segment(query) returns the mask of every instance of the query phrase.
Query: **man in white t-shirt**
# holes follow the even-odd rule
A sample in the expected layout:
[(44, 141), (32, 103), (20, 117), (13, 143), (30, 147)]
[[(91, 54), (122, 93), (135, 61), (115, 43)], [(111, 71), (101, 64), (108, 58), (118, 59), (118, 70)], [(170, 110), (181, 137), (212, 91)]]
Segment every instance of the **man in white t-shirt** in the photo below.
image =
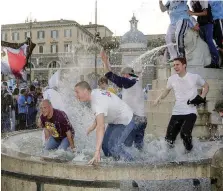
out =
[[(205, 99), (207, 92), (208, 94), (209, 86), (198, 74), (193, 74), (186, 71), (186, 66), (187, 66), (185, 58), (175, 58), (174, 61), (174, 68), (177, 73), (169, 77), (166, 88), (162, 93), (156, 100), (153, 105), (157, 105), (160, 101), (160, 100), (165, 98), (172, 89), (173, 89), (175, 96), (176, 101), (172, 112), (172, 116), (169, 123), (165, 139), (169, 143), (170, 147), (173, 147), (175, 141), (178, 134), (180, 133), (182, 139), (185, 147), (187, 151), (191, 151), (193, 147), (192, 140), (192, 132), (197, 116), (197, 111), (196, 106), (202, 104), (200, 103), (205, 103)], [(198, 95), (197, 89), (202, 86), (202, 94)]]
[[(92, 90), (89, 84), (85, 81), (81, 81), (75, 85), (75, 92), (77, 99), (83, 102), (90, 101), (91, 103), (91, 107), (96, 117), (94, 124), (88, 129), (88, 134), (96, 128), (96, 135), (97, 139), (96, 144), (96, 151), (94, 156), (90, 162), (89, 160), (89, 165), (100, 161), (100, 153), (101, 147), (106, 157), (107, 156), (112, 156), (117, 159), (122, 158), (125, 160), (132, 160), (132, 156), (124, 150), (123, 145), (132, 141), (133, 143), (132, 133), (135, 128), (135, 124), (133, 120), (133, 113), (130, 107), (123, 101), (119, 97), (112, 93), (105, 90), (98, 89)], [(108, 124), (107, 128), (105, 132), (105, 123), (109, 123)]]

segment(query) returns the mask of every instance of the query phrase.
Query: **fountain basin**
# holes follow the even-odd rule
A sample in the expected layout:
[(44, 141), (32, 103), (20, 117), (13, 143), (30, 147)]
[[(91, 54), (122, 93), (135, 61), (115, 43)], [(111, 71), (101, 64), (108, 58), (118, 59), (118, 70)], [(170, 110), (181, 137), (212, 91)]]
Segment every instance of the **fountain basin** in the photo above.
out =
[[(41, 160), (41, 157), (37, 157), (21, 152), (17, 151), (5, 146), (6, 145), (14, 140), (17, 140), (24, 136), (31, 136), (36, 133), (40, 133), (39, 130), (34, 130), (30, 131), (24, 131), (9, 133), (2, 141), (1, 163), (2, 162), (1, 170), (6, 173), (2, 175), (2, 191), (19, 190), (36, 190), (37, 188), (36, 184), (21, 180), (18, 181), (18, 176), (16, 179), (9, 176), (6, 172), (12, 172), (24, 174), (30, 176), (37, 176), (49, 178), (60, 179), (75, 180), (92, 181), (92, 182), (96, 181), (105, 183), (101, 187), (106, 189), (106, 182), (112, 186), (107, 190), (111, 190), (111, 187), (118, 187), (120, 181), (125, 180), (170, 180), (181, 179), (204, 178), (210, 178), (211, 174), (211, 158), (192, 161), (169, 162), (152, 164), (148, 162), (139, 162), (121, 163), (113, 162), (105, 163), (103, 162), (98, 165), (87, 165), (86, 162), (65, 162), (67, 163), (48, 162)], [(54, 186), (57, 188), (57, 185), (50, 185), (47, 184), (44, 186), (46, 190), (53, 190)], [(64, 191), (70, 188), (61, 186)], [(72, 188), (72, 190), (77, 190), (81, 188)]]

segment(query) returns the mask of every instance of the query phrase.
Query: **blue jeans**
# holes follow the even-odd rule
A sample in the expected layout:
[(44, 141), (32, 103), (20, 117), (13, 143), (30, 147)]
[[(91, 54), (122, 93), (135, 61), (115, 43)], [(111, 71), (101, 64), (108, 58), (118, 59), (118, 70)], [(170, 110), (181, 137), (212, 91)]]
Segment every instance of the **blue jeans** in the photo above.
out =
[(104, 137), (102, 145), (102, 149), (104, 153), (105, 156), (111, 156), (115, 158), (115, 159), (119, 159), (120, 157), (127, 161), (129, 161), (133, 160), (133, 158), (130, 153), (126, 152), (124, 148), (126, 146), (132, 145), (132, 144), (134, 140), (134, 130), (136, 127), (134, 121), (132, 120), (128, 125), (116, 124), (108, 124)]
[(60, 149), (67, 150), (67, 149), (70, 145), (68, 140), (67, 137), (66, 137), (61, 140), (54, 140), (56, 139), (52, 136), (50, 136), (50, 137), (46, 142), (45, 149), (48, 150), (58, 149), (56, 148)]
[(211, 61), (212, 64), (218, 65), (219, 60), (219, 56), (216, 46), (214, 45), (213, 38), (213, 24), (205, 24), (207, 25), (200, 26), (200, 30), (199, 32), (200, 36), (207, 44), (208, 45), (212, 60)]

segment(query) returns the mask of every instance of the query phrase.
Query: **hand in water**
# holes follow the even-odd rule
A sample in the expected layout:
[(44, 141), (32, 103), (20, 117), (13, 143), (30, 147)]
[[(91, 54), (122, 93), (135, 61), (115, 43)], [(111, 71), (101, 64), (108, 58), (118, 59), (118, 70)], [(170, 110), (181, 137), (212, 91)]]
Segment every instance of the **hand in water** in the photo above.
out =
[(87, 163), (90, 164), (95, 164), (99, 162), (100, 162), (100, 151), (96, 151), (94, 157)]
[(73, 153), (77, 152), (76, 151), (76, 147), (71, 148), (70, 146), (68, 149), (68, 150)]

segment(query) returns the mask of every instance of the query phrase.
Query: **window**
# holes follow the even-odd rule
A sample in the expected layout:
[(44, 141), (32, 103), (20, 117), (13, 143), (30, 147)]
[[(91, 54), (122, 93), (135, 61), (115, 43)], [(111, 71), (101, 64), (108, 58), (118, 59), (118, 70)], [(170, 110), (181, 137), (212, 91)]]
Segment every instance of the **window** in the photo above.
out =
[(34, 68), (34, 65), (32, 63), (28, 62), (27, 67), (27, 68), (31, 68), (29, 67)]
[(71, 43), (67, 43), (65, 44), (64, 45), (64, 52), (71, 52)]
[(58, 45), (56, 44), (52, 44), (51, 47), (51, 53), (57, 53), (58, 51)]
[(45, 37), (45, 31), (38, 31), (37, 34), (37, 38), (40, 39), (44, 39)]
[(56, 61), (54, 61), (49, 64), (49, 68), (55, 68), (60, 67), (59, 64), (58, 65)]
[(19, 33), (17, 32), (13, 32), (12, 35), (12, 40), (14, 41), (18, 41), (19, 39)]
[(52, 32), (51, 30), (51, 38), (55, 39), (58, 38), (58, 31), (57, 30), (53, 30)]
[(71, 29), (65, 29), (64, 32), (64, 37), (71, 37), (72, 36), (71, 33)]
[(25, 41), (26, 39), (31, 37), (30, 31), (26, 32), (25, 33), (24, 35)]
[(43, 45), (39, 45), (39, 53), (43, 53)]
[(7, 41), (7, 34), (8, 33), (2, 32), (1, 37), (2, 42), (3, 41)]
[(43, 63), (41, 61), (39, 64), (39, 67), (43, 67)]
[(79, 30), (77, 28), (77, 40), (79, 37)]

